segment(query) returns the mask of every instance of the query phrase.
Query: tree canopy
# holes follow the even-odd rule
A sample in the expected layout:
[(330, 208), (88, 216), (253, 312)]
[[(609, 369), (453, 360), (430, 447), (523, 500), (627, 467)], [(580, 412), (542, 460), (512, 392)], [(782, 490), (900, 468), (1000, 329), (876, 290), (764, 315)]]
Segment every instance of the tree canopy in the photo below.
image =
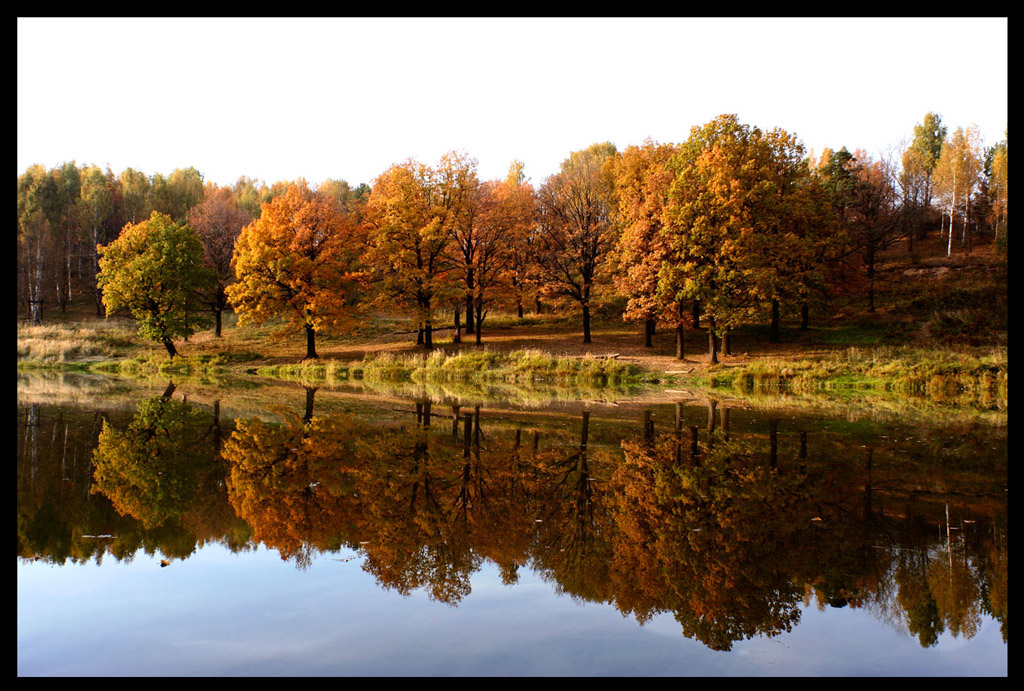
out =
[(226, 294), (239, 315), (240, 323), (264, 323), (271, 319), (283, 321), (278, 333), (282, 336), (304, 330), (307, 338), (306, 359), (316, 358), (315, 333), (323, 331), (339, 332), (353, 328), (356, 312), (358, 238), (352, 225), (333, 199), (316, 195), (306, 186), (296, 184), (289, 187), (286, 193), (264, 204), (259, 218), (242, 229), (235, 246), (233, 258), (236, 282), (226, 288)]
[(103, 303), (109, 313), (124, 309), (133, 315), (143, 336), (163, 344), (171, 357), (178, 353), (172, 341), (191, 335), (207, 321), (201, 311), (200, 294), (212, 280), (212, 274), (203, 262), (203, 244), (197, 232), (186, 224), (176, 223), (169, 217), (154, 210), (148, 220), (135, 224), (127, 224), (115, 241), (98, 249), (100, 254), (98, 282), (103, 295)]

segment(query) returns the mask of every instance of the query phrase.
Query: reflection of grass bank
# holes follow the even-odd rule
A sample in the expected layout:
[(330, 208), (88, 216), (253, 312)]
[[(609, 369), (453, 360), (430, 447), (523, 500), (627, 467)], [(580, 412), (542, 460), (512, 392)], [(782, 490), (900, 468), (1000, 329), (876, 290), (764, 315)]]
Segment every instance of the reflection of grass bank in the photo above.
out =
[(531, 385), (502, 382), (487, 382), (466, 380), (428, 381), (364, 379), (361, 383), (362, 389), (371, 394), (404, 399), (428, 400), (439, 403), (466, 405), (475, 404), (505, 404), (533, 408), (555, 404), (586, 401), (608, 402), (626, 399), (637, 394), (641, 385), (617, 384), (593, 386), (550, 383), (535, 383)]
[(814, 358), (794, 360), (766, 359), (739, 366), (711, 368), (700, 383), (711, 388), (727, 388), (747, 394), (788, 392), (806, 394), (827, 394), (831, 397), (853, 397), (882, 394), (915, 402), (923, 399), (932, 403), (985, 408), (1005, 408), (1007, 397), (1007, 354), (1005, 348), (978, 352), (964, 352), (945, 349), (928, 349), (880, 347), (867, 349), (852, 348)]

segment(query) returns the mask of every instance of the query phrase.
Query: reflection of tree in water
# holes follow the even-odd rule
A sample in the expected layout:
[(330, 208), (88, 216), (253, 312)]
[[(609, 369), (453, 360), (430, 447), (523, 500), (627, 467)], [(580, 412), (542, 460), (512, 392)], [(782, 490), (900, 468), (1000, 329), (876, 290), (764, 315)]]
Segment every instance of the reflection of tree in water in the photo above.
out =
[[(248, 526), (238, 520), (225, 495), (223, 466), (217, 452), (218, 428), (222, 426), (216, 411), (211, 423), (208, 412), (182, 400), (172, 400), (173, 384), (164, 393), (135, 407), (135, 413), (115, 409), (98, 409), (92, 404), (27, 406), (25, 420), (34, 422), (19, 439), (18, 500), (19, 556), (61, 564), (68, 561), (101, 563), (108, 554), (119, 561), (131, 561), (139, 551), (171, 557), (188, 557), (200, 543), (219, 542), (235, 551), (249, 546)], [(36, 426), (45, 426), (46, 433), (36, 440)]]
[(594, 488), (602, 480), (592, 472), (591, 452), (588, 448), (590, 433), (590, 411), (584, 411), (581, 416), (578, 448), (569, 450), (563, 444), (556, 444), (534, 457), (542, 479), (537, 489), (540, 493), (535, 502), (539, 511), (533, 553), (535, 565), (547, 579), (555, 583), (559, 590), (592, 601), (602, 601), (608, 552), (608, 540), (604, 524), (607, 519), (600, 492)]
[(795, 518), (806, 511), (803, 479), (797, 474), (781, 474), (772, 467), (772, 451), (766, 454), (747, 441), (725, 438), (724, 432), (715, 432), (713, 411), (709, 411), (709, 432), (704, 443), (695, 443), (697, 427), (691, 427), (691, 438), (687, 440), (678, 421), (674, 431), (656, 438), (645, 430), (646, 440), (622, 442), (627, 458), (615, 474), (617, 532), (612, 572), (618, 608), (644, 621), (661, 612), (672, 612), (687, 636), (697, 638), (713, 649), (728, 650), (735, 641), (761, 634), (777, 635), (799, 622), (802, 589), (791, 580), (791, 566), (812, 528)]
[[(470, 578), (486, 559), (498, 565), (504, 583), (516, 583), (518, 568), (528, 563), (560, 591), (585, 600), (610, 603), (642, 622), (664, 612), (676, 617), (684, 634), (719, 650), (754, 635), (777, 635), (799, 622), (800, 605), (864, 607), (931, 646), (942, 632), (971, 637), (985, 613), (998, 618), (1006, 636), (1006, 524), (951, 511), (951, 529), (939, 542), (929, 505), (910, 496), (894, 518), (893, 499), (904, 488), (935, 484), (931, 474), (900, 463), (878, 448), (797, 428), (776, 414), (737, 427), (727, 405), (698, 410), (681, 406), (665, 429), (649, 411), (617, 451), (602, 440), (624, 436), (585, 412), (552, 425), (513, 423), (476, 408), (444, 408), (426, 401), (410, 404), (401, 423), (375, 412), (316, 417), (313, 406), (316, 389), (307, 389), (305, 407), (276, 425), (256, 419), (238, 421), (233, 432), (222, 432), (218, 404), (211, 419), (169, 394), (145, 401), (123, 432), (97, 421), (104, 440), (96, 449), (95, 488), (136, 521), (118, 526), (120, 557), (143, 543), (183, 556), (194, 550), (198, 535), (249, 524), (232, 538), (234, 544), (262, 542), (303, 567), (317, 554), (346, 546), (365, 554), (364, 568), (383, 586), (405, 594), (421, 589), (437, 601), (456, 605), (470, 593)], [(52, 555), (69, 551), (43, 534), (52, 524), (68, 535), (75, 530), (49, 517), (33, 459), (40, 430), (28, 428), (32, 410), (23, 407), (19, 445), (19, 556), (41, 547)], [(104, 523), (75, 518), (92, 534), (113, 531)], [(219, 465), (218, 447), (229, 465)]]
[[(642, 622), (661, 612), (674, 614), (684, 633), (716, 649), (729, 649), (736, 640), (790, 631), (810, 597), (824, 607), (906, 608), (907, 627), (925, 644), (943, 629), (971, 636), (972, 606), (998, 609), (1005, 586), (991, 597), (978, 587), (957, 590), (958, 571), (950, 579), (936, 562), (934, 540), (921, 538), (924, 571), (911, 583), (888, 545), (905, 544), (898, 526), (875, 506), (876, 492), (888, 493), (891, 478), (877, 470), (874, 448), (858, 446), (854, 454), (800, 430), (784, 439), (779, 416), (769, 416), (757, 430), (732, 431), (728, 407), (711, 406), (696, 426), (685, 421), (681, 406), (668, 432), (656, 433), (652, 416), (645, 414), (640, 433), (622, 443), (625, 462), (593, 461), (591, 415), (585, 412), (565, 433), (490, 428), (479, 408), (438, 411), (425, 400), (408, 409), (408, 422), (398, 425), (362, 420), (348, 428), (307, 415), (271, 433), (261, 422), (241, 424), (232, 442), (263, 449), (263, 461), (235, 459), (232, 498), (242, 497), (241, 471), (260, 492), (236, 503), (264, 542), (301, 561), (302, 551), (346, 544), (365, 553), (364, 567), (384, 587), (406, 594), (421, 589), (437, 601), (455, 605), (470, 593), (470, 578), (486, 558), (498, 563), (505, 583), (515, 582), (518, 567), (528, 562), (561, 591), (586, 600), (609, 602)], [(324, 502), (325, 489), (338, 503)], [(332, 496), (330, 487), (349, 488)]]
[(465, 522), (452, 520), (459, 510), (455, 495), (460, 486), (463, 465), (460, 450), (452, 444), (443, 444), (436, 434), (431, 433), (432, 405), (428, 402), (416, 403), (416, 424), (411, 429), (405, 425), (376, 441), (369, 450), (367, 472), (363, 477), (362, 491), (373, 499), (367, 504), (366, 529), (362, 536), (367, 556), (363, 568), (375, 576), (382, 585), (404, 594), (423, 587), (432, 599), (451, 604), (461, 601), (470, 591), (469, 576), (480, 565), (480, 558), (470, 550)]
[[(912, 478), (895, 482), (891, 470), (878, 471), (876, 450), (869, 445), (825, 444), (809, 457), (807, 430), (798, 430), (799, 449), (787, 450), (780, 440), (779, 419), (770, 415), (761, 434), (730, 434), (727, 416), (720, 416), (721, 428), (716, 430), (714, 409), (709, 406), (706, 431), (685, 424), (679, 410), (672, 430), (657, 436), (646, 419), (639, 435), (623, 442), (625, 461), (613, 476), (616, 532), (612, 576), (616, 607), (643, 622), (664, 611), (673, 613), (685, 633), (716, 649), (729, 649), (735, 641), (755, 635), (776, 635), (798, 623), (800, 600), (813, 595), (821, 607), (869, 607), (891, 621), (900, 620), (925, 645), (933, 644), (944, 629), (967, 638), (975, 634), (979, 607), (998, 612), (1003, 599), (998, 556), (984, 559), (994, 565), (994, 598), (984, 596), (982, 569), (971, 564), (989, 552), (982, 546), (961, 550), (950, 560), (944, 544), (936, 549), (933, 529), (925, 525), (909, 526), (888, 516), (876, 504), (877, 495), (889, 497)], [(899, 467), (901, 478), (913, 470)], [(968, 560), (967, 551), (980, 556)]]
[(174, 385), (170, 383), (165, 393), (142, 401), (132, 421), (123, 432), (104, 422), (94, 454), (94, 484), (92, 490), (108, 497), (120, 513), (134, 517), (146, 528), (153, 528), (179, 518), (188, 511), (198, 494), (202, 478), (213, 470), (212, 457), (200, 443), (205, 427), (202, 412), (194, 405), (172, 398)]
[(304, 416), (289, 415), (283, 424), (269, 424), (257, 418), (236, 421), (236, 429), (224, 445), (223, 454), (231, 466), (227, 482), (229, 498), (238, 515), (252, 526), (254, 538), (279, 551), (283, 559), (294, 559), (299, 566), (308, 566), (315, 551), (333, 550), (339, 547), (339, 537), (352, 532), (358, 505), (355, 499), (354, 464), (350, 451), (358, 432), (348, 418), (320, 418), (313, 415), (315, 389), (307, 388)]

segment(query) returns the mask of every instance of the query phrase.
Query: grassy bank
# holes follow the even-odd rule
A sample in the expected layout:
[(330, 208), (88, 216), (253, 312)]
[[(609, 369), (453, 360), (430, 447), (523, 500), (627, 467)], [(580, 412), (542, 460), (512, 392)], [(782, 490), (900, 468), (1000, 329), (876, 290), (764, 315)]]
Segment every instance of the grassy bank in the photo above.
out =
[[(238, 324), (234, 314), (225, 314), (222, 338), (206, 330), (176, 344), (181, 355), (170, 360), (162, 347), (139, 338), (132, 320), (124, 318), (96, 319), (93, 306), (84, 302), (46, 315), (47, 325), (32, 327), (18, 322), (18, 368), (113, 373), (137, 377), (174, 375), (213, 378), (240, 375), (323, 384), (358, 381), (378, 387), (432, 386), (453, 390), (561, 391), (606, 388), (634, 389), (658, 382), (670, 388), (697, 388), (749, 397), (761, 393), (807, 394), (841, 401), (868, 395), (955, 406), (969, 405), (988, 410), (1005, 410), (1007, 394), (1007, 270), (1005, 261), (976, 250), (973, 256), (945, 257), (945, 247), (934, 240), (909, 257), (900, 245), (878, 264), (874, 310), (869, 310), (859, 289), (813, 309), (808, 329), (800, 328), (796, 305), (783, 304), (780, 339), (770, 340), (766, 319), (738, 326), (731, 335), (731, 355), (719, 355), (721, 363), (713, 366), (703, 344), (707, 344), (707, 321), (686, 329), (686, 359), (676, 359), (674, 330), (658, 326), (651, 347), (645, 347), (640, 325), (622, 322), (622, 300), (611, 299), (593, 309), (592, 342), (583, 344), (578, 310), (572, 305), (546, 301), (543, 313), (519, 316), (496, 307), (485, 323), (480, 347), (468, 333), (457, 343), (450, 328), (436, 329), (431, 353), (417, 345), (413, 320), (394, 315), (370, 315), (350, 334), (317, 334), (318, 361), (304, 362), (305, 340), (301, 334), (275, 335), (282, 324), (272, 322), (260, 327)], [(438, 311), (436, 324), (450, 324), (453, 315)]]
[(781, 359), (766, 358), (735, 366), (710, 368), (699, 382), (711, 388), (727, 388), (747, 393), (778, 392), (826, 392), (834, 396), (858, 392), (885, 392), (912, 397), (926, 397), (934, 401), (990, 407), (1005, 407), (1007, 396), (1007, 352), (1005, 348), (966, 351), (940, 347), (932, 349), (887, 346), (874, 348), (848, 348), (812, 358)]
[(504, 353), (485, 349), (452, 353), (439, 350), (426, 354), (404, 354), (382, 353), (357, 362), (344, 363), (335, 361), (312, 362), (266, 366), (256, 369), (256, 375), (326, 382), (359, 379), (371, 381), (456, 382), (499, 383), (509, 384), (556, 383), (588, 386), (651, 382), (658, 380), (656, 375), (637, 365), (612, 358), (595, 356), (559, 357), (534, 349)]

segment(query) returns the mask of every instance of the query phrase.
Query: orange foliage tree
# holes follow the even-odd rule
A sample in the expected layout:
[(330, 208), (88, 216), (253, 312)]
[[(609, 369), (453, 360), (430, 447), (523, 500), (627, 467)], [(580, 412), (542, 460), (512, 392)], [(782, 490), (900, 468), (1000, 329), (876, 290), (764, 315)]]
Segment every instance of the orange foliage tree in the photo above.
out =
[(457, 294), (457, 282), (449, 250), (452, 239), (443, 197), (436, 181), (436, 173), (428, 166), (409, 160), (402, 164), (394, 165), (377, 178), (363, 210), (367, 241), (365, 258), (372, 271), (370, 276), (376, 288), (375, 301), (390, 308), (397, 306), (412, 310), (422, 329), (422, 343), (426, 349), (432, 349), (433, 316), (439, 302)]
[(233, 259), (237, 281), (226, 289), (228, 296), (242, 322), (262, 323), (271, 318), (283, 317), (287, 320), (279, 335), (285, 335), (304, 329), (307, 339), (306, 359), (316, 358), (315, 333), (322, 331), (338, 331), (350, 328), (356, 313), (356, 297), (359, 275), (356, 269), (358, 241), (354, 227), (333, 200), (315, 194), (305, 185), (297, 184), (289, 187), (286, 193), (264, 204), (260, 218), (243, 229), (236, 244)]
[(683, 358), (683, 337), (682, 300), (669, 299), (657, 290), (660, 270), (667, 253), (664, 235), (660, 233), (664, 205), (673, 177), (666, 164), (677, 148), (672, 144), (661, 144), (648, 140), (641, 146), (630, 146), (616, 158), (612, 167), (616, 194), (616, 219), (620, 232), (616, 250), (620, 269), (615, 276), (616, 288), (629, 299), (623, 317), (626, 321), (637, 321), (645, 323), (645, 347), (651, 347), (655, 323), (660, 320), (675, 326), (677, 331), (677, 358)]

